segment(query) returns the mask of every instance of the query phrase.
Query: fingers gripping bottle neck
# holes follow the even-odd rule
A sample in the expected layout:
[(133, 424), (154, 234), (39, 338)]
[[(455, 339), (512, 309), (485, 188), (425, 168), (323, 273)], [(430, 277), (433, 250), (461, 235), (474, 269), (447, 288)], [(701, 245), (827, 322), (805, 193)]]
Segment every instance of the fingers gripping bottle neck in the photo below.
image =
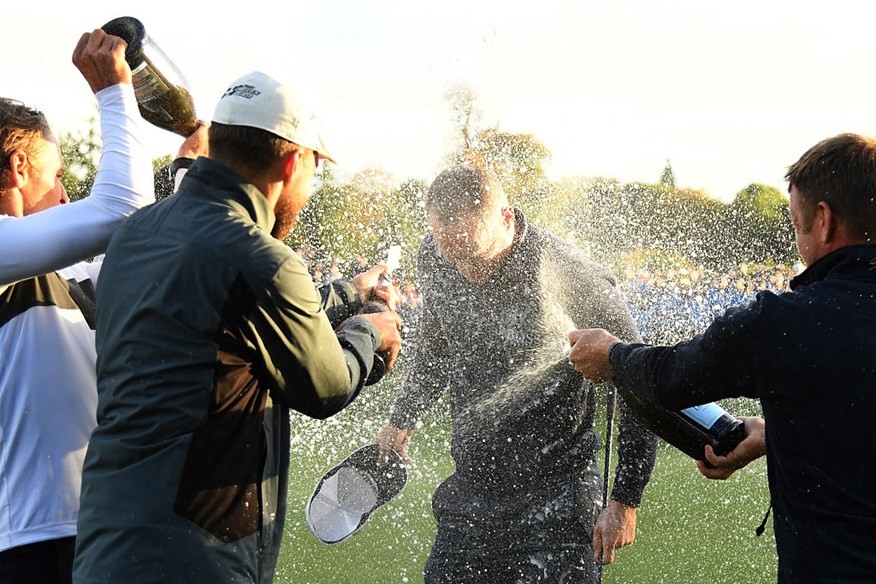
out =
[[(392, 272), (399, 267), (401, 252), (401, 246), (396, 245), (389, 247), (386, 263), (387, 268), (385, 273), (380, 276), (380, 285), (392, 285)], [(370, 374), (365, 384), (370, 385), (377, 382), (386, 374), (389, 357), (389, 352), (375, 352), (373, 364)], [(389, 308), (384, 300), (372, 292), (368, 300), (360, 311), (360, 314), (375, 313), (387, 311)]]

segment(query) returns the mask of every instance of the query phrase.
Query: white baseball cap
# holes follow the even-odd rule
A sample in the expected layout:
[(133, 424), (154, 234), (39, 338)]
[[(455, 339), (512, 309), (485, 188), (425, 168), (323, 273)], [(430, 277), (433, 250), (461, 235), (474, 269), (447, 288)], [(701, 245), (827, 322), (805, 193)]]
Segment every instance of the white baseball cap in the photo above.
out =
[(359, 531), (374, 512), (399, 494), (407, 481), (407, 470), (400, 456), (391, 450), (387, 462), (382, 466), (378, 466), (379, 447), (374, 443), (357, 450), (323, 476), (317, 484), (305, 508), (307, 524), (312, 534), (325, 544), (337, 544)]
[(232, 83), (219, 100), (213, 116), (213, 122), (230, 125), (253, 127), (264, 130), (317, 153), (320, 158), (335, 162), (324, 143), (319, 132), (319, 124), (313, 112), (305, 106), (303, 99), (298, 93), (267, 74), (259, 71), (254, 71), (243, 76)]

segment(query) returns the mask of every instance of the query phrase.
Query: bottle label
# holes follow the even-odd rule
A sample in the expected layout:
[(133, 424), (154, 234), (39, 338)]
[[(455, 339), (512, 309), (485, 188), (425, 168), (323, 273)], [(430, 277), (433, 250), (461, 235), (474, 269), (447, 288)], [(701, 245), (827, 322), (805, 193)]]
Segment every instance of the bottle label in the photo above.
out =
[(695, 406), (681, 410), (682, 413), (705, 429), (711, 429), (715, 422), (719, 419), (726, 413), (724, 409), (714, 403), (702, 404), (704, 405)]
[(135, 90), (138, 100), (146, 102), (156, 99), (168, 91), (168, 86), (155, 73), (153, 68), (149, 67), (148, 63), (144, 61), (132, 71), (132, 83)]
[(161, 127), (166, 127), (174, 122), (174, 118), (167, 107), (171, 89), (148, 61), (144, 61), (132, 71), (132, 82), (136, 98), (141, 111), (141, 115), (148, 121)]

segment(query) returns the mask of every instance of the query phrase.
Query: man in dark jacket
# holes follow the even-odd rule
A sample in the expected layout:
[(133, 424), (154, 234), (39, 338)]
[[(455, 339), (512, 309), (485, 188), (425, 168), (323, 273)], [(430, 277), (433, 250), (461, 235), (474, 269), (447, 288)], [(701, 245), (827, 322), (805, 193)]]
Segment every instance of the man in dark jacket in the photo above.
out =
[(98, 425), (92, 435), (84, 466), (74, 574), (76, 583), (267, 583), (273, 580), (284, 522), (289, 460), (289, 407), (316, 418), (326, 418), (346, 406), (362, 388), (374, 362), (375, 351), (388, 351), (390, 367), (400, 349), (399, 320), (394, 311), (355, 316), (371, 292), (394, 301), (393, 291), (374, 286), (381, 272), (373, 269), (354, 283), (338, 281), (318, 293), (301, 259), (282, 242), (308, 198), (318, 160), (330, 159), (311, 117), (294, 91), (258, 71), (236, 81), (219, 100), (209, 132), (209, 157), (195, 160), (176, 194), (133, 215), (112, 240), (106, 256), (97, 295)]
[(733, 396), (759, 397), (765, 419), (752, 418), (745, 421), (749, 436), (727, 457), (718, 457), (706, 446), (706, 457), (718, 468), (700, 470), (710, 478), (724, 478), (765, 452), (779, 561), (778, 582), (859, 583), (876, 581), (876, 510), (872, 414), (876, 409), (876, 212), (876, 140), (848, 133), (824, 140), (810, 149), (789, 170), (790, 213), (800, 254), (809, 267), (791, 282), (792, 291), (780, 294), (762, 291), (752, 303), (728, 310), (701, 335), (670, 348), (624, 343), (604, 330), (573, 331), (569, 339), (574, 345), (569, 356), (577, 369), (593, 380), (615, 378), (623, 392), (633, 392), (666, 408), (676, 409)]
[(593, 387), (572, 369), (566, 357), (566, 334), (578, 326), (605, 326), (628, 340), (639, 340), (635, 325), (608, 272), (570, 244), (526, 222), (522, 212), (510, 206), (496, 176), (468, 165), (442, 171), (431, 186), (426, 205), (431, 232), (420, 247), (418, 274), (424, 309), (411, 370), (394, 404), (389, 423), (376, 438), (384, 450), (394, 449), (407, 458), (407, 443), (418, 421), (449, 387), (455, 472), (435, 491), (432, 504), (439, 530), (424, 572), (427, 583), (594, 582), (598, 569), (593, 557), (611, 563), (616, 548), (633, 542), (637, 507), (654, 464), (657, 440), (621, 407), (619, 459), (611, 501), (600, 515), (602, 486), (595, 458), (600, 439), (594, 427), (596, 398)]

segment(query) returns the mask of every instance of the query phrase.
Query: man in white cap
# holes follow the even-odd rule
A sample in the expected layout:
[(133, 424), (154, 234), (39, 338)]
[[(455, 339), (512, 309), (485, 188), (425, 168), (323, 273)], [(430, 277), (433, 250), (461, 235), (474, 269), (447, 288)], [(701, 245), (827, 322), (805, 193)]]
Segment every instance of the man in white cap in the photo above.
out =
[(329, 417), (349, 404), (368, 379), (377, 350), (388, 352), (391, 367), (400, 348), (400, 319), (393, 311), (356, 315), (372, 292), (393, 304), (398, 291), (377, 284), (380, 268), (317, 290), (301, 259), (282, 242), (309, 196), (316, 167), (321, 159), (332, 160), (298, 94), (264, 73), (253, 72), (235, 81), (219, 100), (209, 132), (209, 156), (194, 160), (175, 195), (133, 215), (111, 242), (102, 271), (97, 321), (98, 425), (92, 436), (84, 467), (74, 578), (77, 583), (265, 583), (273, 580), (284, 522), (289, 460), (289, 408), (317, 418)]

